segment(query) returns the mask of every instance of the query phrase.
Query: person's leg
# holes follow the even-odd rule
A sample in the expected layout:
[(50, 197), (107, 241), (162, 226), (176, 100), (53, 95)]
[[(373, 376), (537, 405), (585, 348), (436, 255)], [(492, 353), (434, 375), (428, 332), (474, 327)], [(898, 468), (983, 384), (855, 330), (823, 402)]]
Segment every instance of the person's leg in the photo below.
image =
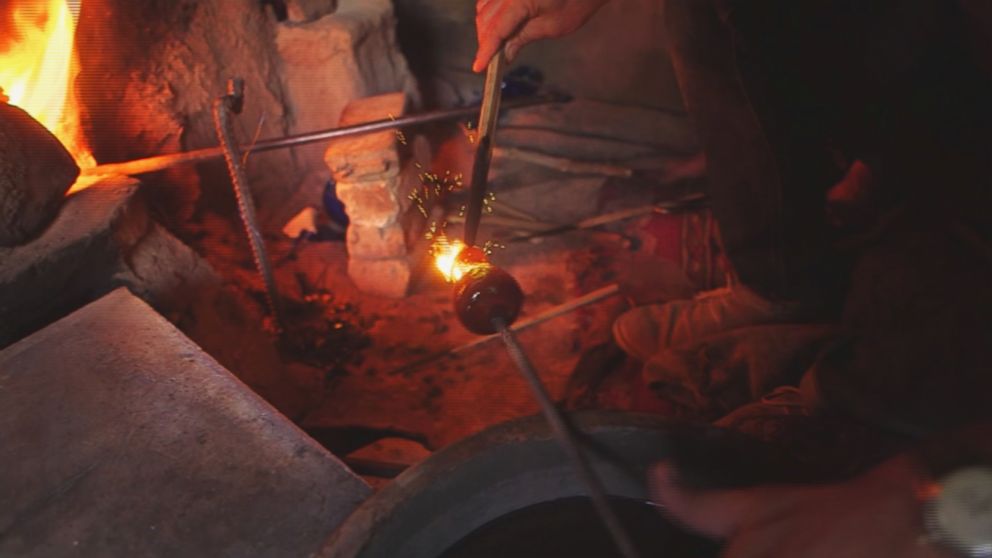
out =
[(613, 330), (617, 342), (632, 355), (645, 360), (660, 348), (686, 343), (719, 330), (792, 319), (803, 305), (817, 305), (825, 279), (838, 270), (828, 257), (824, 206), (825, 190), (837, 177), (818, 123), (824, 117), (799, 78), (789, 74), (785, 66), (793, 61), (776, 54), (777, 47), (793, 38), (775, 27), (786, 23), (769, 6), (780, 1), (748, 0), (746, 9), (730, 9), (716, 0), (665, 0), (663, 14), (669, 34), (670, 52), (686, 107), (694, 122), (707, 161), (708, 193), (727, 254), (743, 287), (695, 300), (637, 308), (618, 319)]
[(895, 431), (918, 435), (990, 417), (988, 394), (992, 389), (988, 365), (992, 357), (992, 289), (992, 221), (988, 215), (992, 202), (992, 185), (988, 165), (992, 158), (992, 105), (992, 72), (988, 50), (980, 50), (981, 37), (968, 34), (975, 24), (992, 21), (988, 3), (959, 2), (976, 12), (962, 11), (956, 2), (937, 0), (873, 0), (880, 14), (899, 14), (894, 23), (880, 17), (871, 23), (880, 30), (866, 50), (864, 69), (872, 106), (862, 121), (862, 142), (883, 182), (900, 193), (899, 206), (863, 247), (854, 273), (841, 327), (849, 340), (824, 353), (805, 383), (816, 390), (824, 406)]
[(827, 107), (797, 69), (806, 64), (804, 57), (817, 46), (795, 31), (797, 26), (816, 16), (782, 9), (790, 3), (774, 0), (723, 2), (716, 0), (666, 0), (664, 14), (669, 34), (670, 51), (684, 99), (706, 155), (710, 199), (728, 255), (742, 283), (769, 300), (812, 297), (818, 289), (816, 269), (826, 256), (824, 193), (840, 177), (831, 155), (822, 122), (830, 118)]

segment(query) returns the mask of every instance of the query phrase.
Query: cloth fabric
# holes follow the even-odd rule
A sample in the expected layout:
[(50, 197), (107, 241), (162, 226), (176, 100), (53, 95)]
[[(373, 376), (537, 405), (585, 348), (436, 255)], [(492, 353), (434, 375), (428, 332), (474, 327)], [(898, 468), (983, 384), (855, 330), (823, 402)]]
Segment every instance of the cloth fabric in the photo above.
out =
[(676, 75), (708, 161), (709, 194), (728, 255), (741, 281), (767, 298), (817, 299), (833, 294), (848, 276), (849, 264), (831, 248), (831, 234), (824, 217), (825, 192), (855, 159), (868, 163), (881, 189), (894, 199), (923, 198), (926, 204), (961, 209), (963, 200), (987, 199), (987, 185), (979, 186), (990, 151), (985, 135), (992, 127), (991, 84), (982, 69), (980, 53), (968, 32), (974, 25), (957, 1), (939, 0), (665, 0), (664, 15)]
[[(992, 230), (989, 162), (992, 158), (992, 54), (992, 12), (985, 1), (958, 0), (665, 0), (663, 10), (675, 73), (707, 158), (710, 198), (728, 256), (741, 282), (769, 300), (797, 300), (824, 307), (839, 304), (851, 284), (838, 334), (842, 340), (822, 352), (811, 378), (828, 405), (893, 430), (917, 434), (988, 416), (992, 354)], [(825, 194), (855, 160), (868, 166), (881, 199), (895, 216), (845, 252), (825, 220)], [(647, 370), (658, 379), (685, 378), (691, 399), (726, 384), (711, 374), (702, 382), (699, 367), (714, 369), (683, 350), (662, 354)]]

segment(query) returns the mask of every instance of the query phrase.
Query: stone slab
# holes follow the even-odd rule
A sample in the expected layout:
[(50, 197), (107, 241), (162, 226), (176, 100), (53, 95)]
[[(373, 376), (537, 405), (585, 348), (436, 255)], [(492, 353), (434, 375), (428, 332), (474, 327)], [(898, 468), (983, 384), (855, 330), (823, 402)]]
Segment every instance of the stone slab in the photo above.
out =
[(0, 556), (307, 556), (371, 491), (340, 462), (262, 400), (139, 299), (122, 288), (0, 352), (0, 484)]
[(12, 248), (0, 248), (0, 348), (91, 300), (94, 295), (103, 294), (97, 289), (108, 286), (120, 258), (120, 245), (136, 242), (151, 223), (146, 208), (137, 196), (139, 181), (120, 177), (103, 181), (68, 198), (56, 219), (41, 236), (27, 244)]
[(127, 286), (158, 308), (176, 309), (189, 304), (193, 293), (221, 282), (207, 262), (150, 218), (145, 204), (139, 192), (140, 182), (126, 177), (110, 177), (68, 197), (59, 215), (40, 237), (27, 244), (12, 248), (0, 248), (0, 348), (46, 325), (119, 286)]

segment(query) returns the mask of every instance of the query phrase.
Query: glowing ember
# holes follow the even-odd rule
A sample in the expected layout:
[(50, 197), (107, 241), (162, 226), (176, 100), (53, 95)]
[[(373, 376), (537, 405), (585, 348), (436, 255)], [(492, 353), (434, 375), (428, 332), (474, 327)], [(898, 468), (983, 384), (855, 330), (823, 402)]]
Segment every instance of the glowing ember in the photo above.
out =
[(435, 241), (432, 247), (432, 251), (434, 256), (435, 265), (448, 282), (457, 282), (464, 274), (464, 270), (458, 263), (458, 255), (465, 249), (465, 244), (458, 240), (448, 241), (447, 237), (439, 236)]
[[(15, 0), (0, 15), (0, 30), (4, 34), (0, 41), (0, 85), (11, 104), (22, 108), (58, 137), (83, 168), (95, 165), (95, 161), (83, 142), (79, 122), (79, 110), (72, 85), (76, 74), (77, 62), (73, 49), (74, 23), (70, 5), (66, 0)], [(69, 192), (81, 189), (79, 183)], [(78, 1), (74, 1), (72, 6), (78, 9)]]
[(450, 241), (444, 234), (435, 238), (431, 250), (437, 268), (448, 282), (453, 283), (458, 281), (467, 273), (473, 269), (480, 267), (488, 266), (485, 253), (480, 249), (473, 247), (467, 247), (461, 240)]

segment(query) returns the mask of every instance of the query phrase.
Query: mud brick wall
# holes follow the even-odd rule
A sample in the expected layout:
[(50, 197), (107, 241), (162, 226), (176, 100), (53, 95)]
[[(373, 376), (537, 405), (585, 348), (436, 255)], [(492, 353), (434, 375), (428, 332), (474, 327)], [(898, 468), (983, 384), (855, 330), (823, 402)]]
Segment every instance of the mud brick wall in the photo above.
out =
[[(247, 146), (256, 138), (272, 138), (335, 127), (344, 107), (353, 99), (400, 90), (415, 95), (416, 85), (395, 39), (396, 19), (391, 0), (295, 0), (287, 4), (288, 20), (280, 21), (257, 0), (86, 0), (81, 11), (76, 43), (84, 54), (77, 83), (84, 106), (83, 125), (97, 161), (106, 163), (218, 145), (210, 108), (214, 99), (224, 92), (227, 78), (240, 77), (246, 80), (245, 110), (234, 122), (236, 141)], [(303, 207), (292, 199), (310, 172), (323, 169), (321, 145), (252, 154), (246, 169), (262, 222), (277, 230)], [(229, 178), (222, 162), (214, 161), (193, 167), (178, 167), (143, 179), (158, 211), (179, 221), (191, 216), (198, 204), (233, 212)]]

